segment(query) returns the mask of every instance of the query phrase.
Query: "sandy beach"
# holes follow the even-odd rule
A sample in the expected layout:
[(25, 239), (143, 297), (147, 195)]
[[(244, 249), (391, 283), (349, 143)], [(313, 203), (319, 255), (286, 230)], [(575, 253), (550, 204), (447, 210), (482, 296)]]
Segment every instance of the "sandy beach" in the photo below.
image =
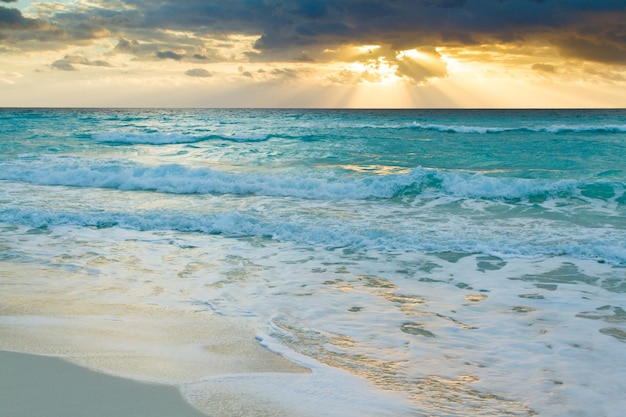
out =
[(181, 417), (200, 417), (205, 415), (195, 409), (184, 400), (176, 387), (164, 385), (142, 383), (88, 370), (58, 358), (40, 356), (4, 351), (0, 351), (0, 401), (3, 417), (22, 417), (29, 416), (66, 417), (81, 416), (100, 417), (120, 416)]
[[(133, 306), (122, 302), (101, 304), (87, 294), (94, 290), (65, 287), (59, 274), (52, 281), (61, 286), (54, 289), (41, 287), (36, 290), (33, 284), (51, 278), (50, 272), (1, 268), (3, 290), (0, 294), (0, 401), (3, 417), (72, 416), (178, 416), (229, 415), (242, 393), (227, 383), (213, 382), (213, 378), (236, 374), (246, 375), (259, 373), (273, 375), (279, 386), (285, 386), (278, 375), (307, 374), (308, 370), (275, 353), (263, 348), (255, 338), (254, 330), (238, 321), (216, 316), (212, 312), (180, 311), (140, 303)], [(72, 298), (67, 295), (80, 291), (81, 297)], [(201, 409), (205, 414), (195, 409), (190, 403)]]
[[(107, 284), (104, 299), (102, 282), (85, 279), (80, 270), (74, 273), (32, 269), (27, 266), (4, 263), (0, 268), (0, 380), (2, 417), (109, 416), (245, 416), (300, 417), (333, 416), (401, 416), (409, 406), (401, 397), (377, 391), (364, 380), (303, 357), (284, 352), (257, 328), (240, 319), (225, 317), (192, 304), (185, 308), (173, 309), (147, 302), (156, 296), (136, 299), (134, 304), (128, 303), (129, 290), (120, 282)], [(153, 291), (154, 282), (147, 280), (148, 290)], [(130, 292), (143, 291), (140, 283)], [(326, 399), (322, 404), (315, 402), (319, 398)], [(159, 295), (168, 294), (165, 288)], [(275, 351), (266, 347), (271, 344)]]

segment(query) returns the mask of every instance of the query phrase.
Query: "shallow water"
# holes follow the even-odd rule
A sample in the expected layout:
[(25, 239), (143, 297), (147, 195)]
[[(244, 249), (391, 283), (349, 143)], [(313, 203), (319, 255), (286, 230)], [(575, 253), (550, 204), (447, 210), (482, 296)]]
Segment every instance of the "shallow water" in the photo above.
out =
[[(178, 384), (191, 403), (214, 415), (232, 415), (234, 409), (212, 403), (213, 398), (254, 398), (241, 409), (285, 415), (310, 415), (312, 403), (327, 415), (345, 415), (346, 406), (356, 415), (474, 415), (619, 416), (623, 408), (626, 274), (625, 111), (515, 111), (161, 110), (87, 110), (5, 109), (0, 112), (0, 263), (3, 304), (0, 320), (3, 348), (67, 356), (86, 366), (130, 377)], [(44, 330), (49, 320), (83, 338), (60, 338)], [(199, 366), (222, 349), (230, 353), (223, 367)], [(271, 364), (262, 370), (236, 359), (248, 355)], [(108, 362), (99, 329), (114, 335)], [(301, 367), (283, 363), (259, 345), (285, 356)], [(173, 364), (170, 369), (159, 369), (164, 357)]]

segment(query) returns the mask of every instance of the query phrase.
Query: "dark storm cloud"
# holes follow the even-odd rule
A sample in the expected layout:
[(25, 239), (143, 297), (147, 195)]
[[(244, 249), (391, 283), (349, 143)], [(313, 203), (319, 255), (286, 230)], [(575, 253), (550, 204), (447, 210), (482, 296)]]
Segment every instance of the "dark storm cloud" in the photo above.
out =
[(126, 7), (107, 10), (105, 1), (99, 9), (87, 9), (80, 19), (70, 14), (54, 16), (59, 20), (77, 22), (88, 20), (92, 24), (121, 34), (134, 30), (166, 29), (192, 31), (201, 34), (225, 34), (232, 33), (260, 35), (255, 47), (261, 54), (255, 58), (274, 58), (282, 53), (288, 59), (302, 55), (298, 51), (304, 48), (319, 50), (347, 43), (358, 44), (386, 44), (397, 50), (448, 43), (459, 45), (489, 42), (521, 42), (536, 36), (552, 41), (566, 56), (609, 63), (623, 63), (626, 49), (626, 3), (622, 0), (572, 1), (540, 0), (399, 0), (384, 2), (369, 0), (296, 0), (287, 2), (278, 0), (233, 0), (228, 2), (212, 0), (189, 0), (185, 1), (163, 0), (122, 0)]
[[(321, 51), (347, 44), (376, 44), (389, 46), (389, 51), (434, 46), (522, 42), (538, 38), (557, 47), (565, 57), (615, 64), (624, 64), (626, 53), (626, 2), (622, 0), (572, 0), (568, 1), (548, 0), (394, 0), (383, 2), (375, 0), (184, 0), (101, 0), (51, 13), (50, 18), (70, 39), (92, 39), (108, 36), (137, 39), (143, 43), (155, 43), (155, 36), (162, 36), (168, 30), (191, 32), (198, 36), (224, 37), (230, 34), (245, 34), (259, 37), (254, 46), (258, 53), (249, 56), (256, 61), (279, 59), (293, 60), (297, 56), (318, 60)], [(0, 28), (35, 25), (35, 20), (26, 18), (14, 9), (0, 8)], [(173, 38), (168, 46), (161, 40), (162, 50), (181, 50)], [(187, 59), (203, 53), (184, 48)], [(172, 55), (163, 58), (177, 59)]]
[[(387, 43), (399, 49), (423, 45), (446, 39), (467, 43), (478, 43), (488, 39), (506, 42), (523, 39), (536, 32), (552, 32), (556, 30), (574, 30), (585, 24), (591, 29), (602, 30), (606, 22), (594, 20), (595, 15), (607, 12), (624, 14), (626, 3), (622, 1), (583, 1), (559, 2), (551, 1), (539, 2), (527, 0), (476, 0), (472, 1), (454, 0), (422, 0), (379, 2), (364, 0), (345, 0), (334, 2), (319, 2), (324, 5), (324, 12), (313, 16), (298, 13), (308, 1), (290, 2), (291, 7), (280, 7), (273, 11), (262, 28), (262, 37), (256, 45), (260, 50), (291, 45), (305, 45), (328, 41), (381, 42)], [(596, 33), (600, 36), (608, 34)]]
[[(36, 29), (43, 26), (43, 22), (37, 20), (24, 17), (21, 12), (17, 9), (0, 6), (0, 29)], [(8, 1), (2, 0), (6, 3)]]

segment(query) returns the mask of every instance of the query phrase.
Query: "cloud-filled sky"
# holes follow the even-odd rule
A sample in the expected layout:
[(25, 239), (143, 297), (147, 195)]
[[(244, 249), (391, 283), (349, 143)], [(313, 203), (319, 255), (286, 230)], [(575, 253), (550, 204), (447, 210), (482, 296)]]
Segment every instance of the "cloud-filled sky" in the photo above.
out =
[(88, 0), (54, 1), (0, 0), (0, 106), (86, 106), (247, 107), (626, 107), (626, 1), (622, 0), (292, 0)]

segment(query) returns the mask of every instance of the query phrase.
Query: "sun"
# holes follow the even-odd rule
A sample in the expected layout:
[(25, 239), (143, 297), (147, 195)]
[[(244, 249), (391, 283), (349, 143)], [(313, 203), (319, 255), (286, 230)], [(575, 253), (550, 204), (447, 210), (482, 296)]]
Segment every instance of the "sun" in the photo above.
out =
[(347, 65), (347, 70), (359, 75), (358, 78), (357, 84), (365, 84), (388, 85), (395, 83), (402, 79), (396, 75), (397, 68), (384, 57), (378, 57), (378, 58), (365, 61), (366, 62), (355, 62)]

